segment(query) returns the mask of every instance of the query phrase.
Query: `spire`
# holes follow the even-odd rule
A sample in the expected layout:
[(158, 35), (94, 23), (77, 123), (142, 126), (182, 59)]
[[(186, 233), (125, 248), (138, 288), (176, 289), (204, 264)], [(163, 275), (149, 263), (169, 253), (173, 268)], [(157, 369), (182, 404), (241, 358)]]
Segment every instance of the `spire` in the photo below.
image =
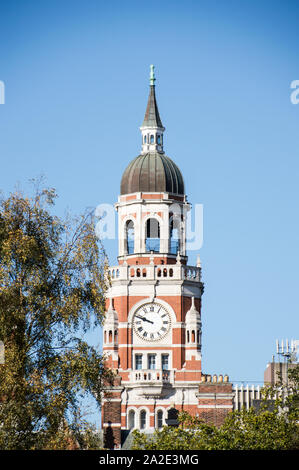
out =
[(142, 125), (140, 129), (142, 134), (142, 153), (155, 152), (163, 153), (163, 136), (164, 128), (160, 117), (157, 103), (155, 93), (155, 80), (154, 65), (150, 65), (150, 90), (144, 120)]
[(156, 81), (154, 70), (154, 65), (150, 65), (150, 91), (145, 115), (142, 127), (146, 127), (163, 128), (163, 126), (160, 117), (156, 100), (155, 91), (155, 79)]

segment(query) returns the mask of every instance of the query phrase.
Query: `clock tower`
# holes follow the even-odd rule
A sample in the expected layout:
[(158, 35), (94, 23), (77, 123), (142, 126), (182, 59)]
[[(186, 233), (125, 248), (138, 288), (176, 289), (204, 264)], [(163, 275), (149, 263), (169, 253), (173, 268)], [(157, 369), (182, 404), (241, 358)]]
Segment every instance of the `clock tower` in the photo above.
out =
[(144, 120), (141, 127), (141, 153), (129, 163), (122, 176), (120, 194), (116, 207), (118, 215), (118, 265), (109, 267), (110, 286), (107, 295), (107, 310), (103, 333), (103, 348), (109, 365), (116, 373), (114, 385), (106, 389), (103, 400), (102, 421), (104, 432), (109, 428), (116, 446), (121, 445), (121, 437), (136, 428), (150, 433), (164, 425), (169, 409), (185, 410), (194, 415), (198, 414), (198, 386), (202, 379), (201, 362), (201, 299), (203, 291), (200, 262), (195, 266), (189, 266), (186, 250), (186, 214), (191, 209), (187, 199), (183, 177), (179, 168), (164, 152), (164, 128), (159, 114), (155, 92), (154, 66), (151, 66), (149, 95)]

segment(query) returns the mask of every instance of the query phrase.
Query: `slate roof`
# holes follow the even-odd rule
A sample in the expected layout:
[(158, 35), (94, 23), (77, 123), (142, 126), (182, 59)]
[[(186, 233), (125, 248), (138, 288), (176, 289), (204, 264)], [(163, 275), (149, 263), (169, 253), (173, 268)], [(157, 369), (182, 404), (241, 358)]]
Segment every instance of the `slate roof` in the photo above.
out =
[(143, 127), (158, 127), (163, 128), (163, 126), (160, 117), (155, 94), (155, 85), (150, 85), (150, 92), (149, 94), (147, 106), (144, 119), (142, 126)]

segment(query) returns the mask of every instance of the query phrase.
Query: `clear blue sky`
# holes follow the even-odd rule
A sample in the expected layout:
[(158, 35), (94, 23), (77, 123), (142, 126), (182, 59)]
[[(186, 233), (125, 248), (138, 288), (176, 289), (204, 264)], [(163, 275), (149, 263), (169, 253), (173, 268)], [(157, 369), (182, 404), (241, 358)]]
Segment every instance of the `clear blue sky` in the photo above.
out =
[[(77, 213), (101, 203), (113, 203), (117, 200), (121, 175), (127, 165), (140, 151), (140, 131), (148, 95), (149, 64), (156, 64), (156, 91), (162, 121), (165, 126), (165, 151), (181, 168), (190, 202), (204, 204), (204, 244), (200, 251), (205, 285), (202, 316), (203, 326), (203, 370), (207, 373), (228, 373), (232, 381), (263, 381), (263, 372), (275, 349), (275, 338), (299, 338), (298, 324), (299, 258), (298, 254), (299, 106), (290, 102), (290, 83), (299, 78), (299, 5), (297, 1), (150, 1), (31, 1), (1, 0), (0, 59), (0, 78), (5, 84), (6, 104), (0, 106), (0, 131), (1, 189), (7, 194), (19, 182), (26, 188), (28, 179), (44, 174), (49, 185), (55, 187), (59, 195), (56, 210), (61, 215), (67, 207)], [(116, 262), (117, 242), (111, 241), (105, 244), (112, 264)], [(189, 261), (194, 264), (197, 253), (191, 252)]]

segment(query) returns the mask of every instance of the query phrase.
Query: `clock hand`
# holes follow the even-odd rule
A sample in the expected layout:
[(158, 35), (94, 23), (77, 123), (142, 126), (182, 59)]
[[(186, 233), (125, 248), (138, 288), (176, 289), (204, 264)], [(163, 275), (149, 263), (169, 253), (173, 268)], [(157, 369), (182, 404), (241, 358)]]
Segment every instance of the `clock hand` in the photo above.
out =
[(154, 322), (144, 317), (138, 316), (140, 315), (136, 315), (135, 314), (136, 318), (142, 319), (140, 320), (146, 321), (153, 324)]

